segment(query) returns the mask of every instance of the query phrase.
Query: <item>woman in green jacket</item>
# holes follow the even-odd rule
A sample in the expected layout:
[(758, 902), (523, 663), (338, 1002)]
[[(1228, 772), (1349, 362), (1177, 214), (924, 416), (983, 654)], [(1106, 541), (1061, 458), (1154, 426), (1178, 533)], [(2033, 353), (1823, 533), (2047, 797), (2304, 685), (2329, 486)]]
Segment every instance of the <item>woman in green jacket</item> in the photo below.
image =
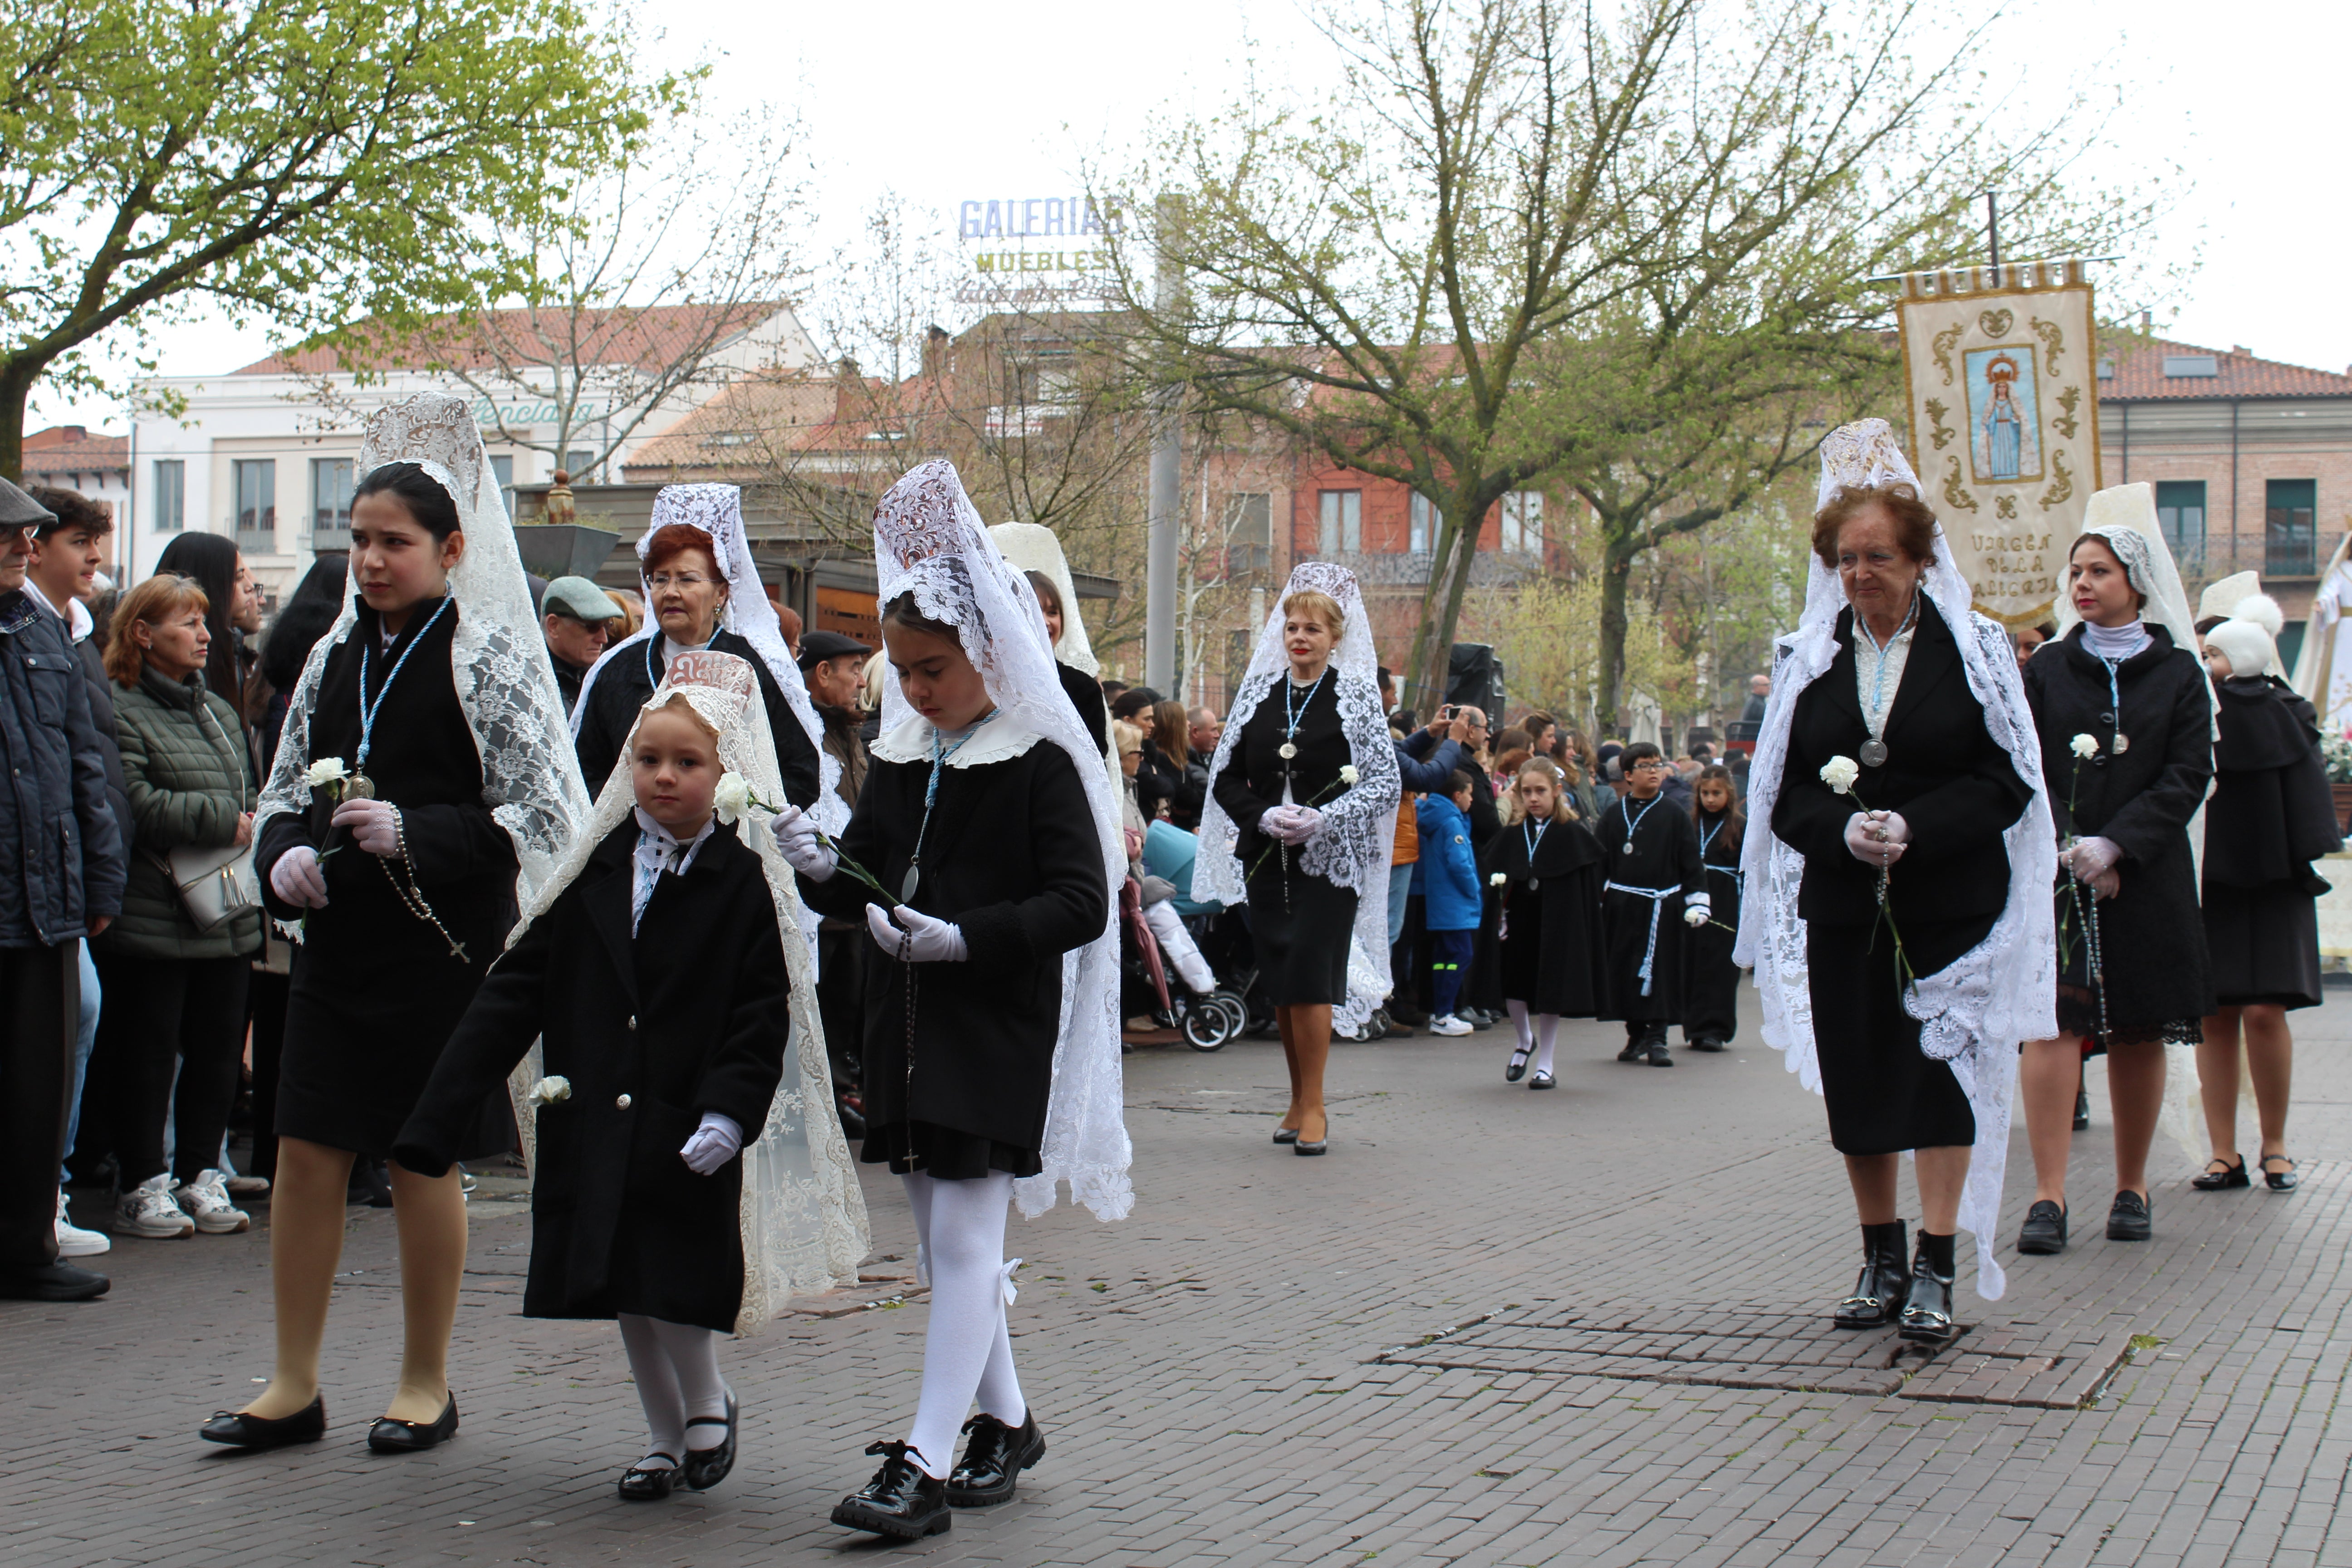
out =
[[(120, 918), (93, 949), (106, 994), (90, 1082), (98, 1088), (121, 1173), (116, 1234), (161, 1238), (245, 1231), (250, 1219), (230, 1201), (217, 1161), (238, 1081), (250, 956), (261, 943), (258, 910), (242, 911), (207, 931), (190, 917), (177, 890), (166, 857), (178, 847), (216, 848), (250, 842), (257, 796), (234, 707), (205, 688), (203, 674), (209, 646), (206, 595), (189, 578), (159, 574), (130, 591), (114, 616), (105, 661), (113, 687), (117, 735), (138, 840)], [(165, 1118), (176, 1114), (174, 1150), (168, 1168), (163, 1143)]]

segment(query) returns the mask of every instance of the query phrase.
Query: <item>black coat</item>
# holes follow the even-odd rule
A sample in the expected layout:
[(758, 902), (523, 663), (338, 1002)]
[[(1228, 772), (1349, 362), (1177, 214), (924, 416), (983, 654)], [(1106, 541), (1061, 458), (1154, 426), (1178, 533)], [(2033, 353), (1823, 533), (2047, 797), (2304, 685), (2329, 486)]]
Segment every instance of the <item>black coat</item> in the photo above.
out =
[(0, 790), (0, 946), (58, 945), (87, 934), (91, 918), (120, 913), (128, 857), (108, 795), (108, 776), (81, 667), (61, 622), (20, 589), (0, 595), (0, 763), (8, 767), (7, 787)]
[[(614, 653), (602, 663), (579, 719), (575, 749), (591, 798), (601, 794), (642, 707), (656, 689), (663, 639), (658, 628), (648, 641)], [(709, 648), (742, 658), (753, 667), (762, 694), (786, 799), (803, 809), (815, 803), (821, 787), (821, 767), (815, 747), (765, 662), (744, 637), (723, 629), (712, 638)]]
[[(384, 1155), (515, 920), (513, 843), (483, 800), (484, 778), (476, 741), (455, 691), (450, 652), (462, 606), (455, 605), (433, 622), (431, 605), (419, 605), (389, 651), (368, 653), (370, 696), (382, 698), (365, 771), (380, 797), (401, 807), (411, 870), (423, 897), (466, 956), (455, 957), (441, 931), (410, 910), (394, 886), (390, 862), (356, 847), (342, 830), (330, 828), (332, 804), (320, 790), (307, 812), (274, 815), (260, 832), (255, 864), (269, 914), (304, 924), (291, 968), (277, 1131), (379, 1157)], [(380, 648), (380, 619), (364, 604), (350, 636), (327, 655), (310, 719), (310, 749), (298, 766), (337, 756), (359, 771), (361, 653)], [(282, 902), (270, 882), (276, 860), (299, 845), (335, 851), (321, 863), (330, 902), (308, 912)], [(479, 1157), (509, 1146), (509, 1121), (502, 1095), (481, 1105), (476, 1137), (459, 1157)], [(412, 644), (415, 652), (387, 687), (389, 670)]]
[(2263, 678), (2229, 679), (2220, 683), (2220, 741), (2214, 751), (2215, 787), (2206, 807), (2202, 871), (2205, 887), (2290, 888), (2298, 894), (2315, 895), (2327, 889), (2309, 863), (2341, 848), (2341, 832), (2307, 703)]
[(476, 1106), (499, 1091), (536, 1036), (543, 1040), (543, 1072), (570, 1080), (569, 1097), (538, 1110), (532, 1247), (523, 1312), (533, 1317), (600, 1318), (625, 1311), (723, 1331), (733, 1329), (742, 1289), (740, 1158), (705, 1177), (688, 1168), (679, 1154), (707, 1110), (734, 1119), (749, 1146), (767, 1122), (789, 1036), (789, 982), (772, 897), (757, 856), (723, 825), (707, 839), (684, 874), (659, 876), (633, 938), (630, 904), (638, 828), (632, 818), (600, 843), (578, 879), (498, 962), (478, 992), (394, 1147), (404, 1166), (436, 1176), (460, 1156)]
[[(1528, 854), (1527, 824), (1500, 826), (1480, 857), (1480, 877), (1488, 883), (1487, 903), (1500, 910), (1503, 933), (1496, 943), (1496, 988), (1501, 1001), (1522, 1001), (1532, 1013), (1596, 1016), (1606, 994), (1606, 952), (1599, 913), (1604, 856), (1600, 843), (1581, 821), (1556, 820), (1538, 837), (1532, 858)], [(1491, 887), (1491, 878), (1498, 873), (1507, 879), (1501, 889)]]
[[(1645, 804), (1628, 795), (1606, 806), (1592, 831), (1603, 852), (1601, 900), (1602, 936), (1607, 951), (1607, 991), (1599, 1017), (1669, 1023), (1682, 1018), (1687, 897), (1706, 890), (1698, 840), (1688, 812), (1661, 792)], [(1626, 888), (1677, 889), (1662, 900), (1611, 889), (1612, 882)], [(1640, 973), (1646, 957), (1652, 969), (1646, 992)]]
[(1342, 678), (1335, 668), (1305, 704), (1295, 740), (1297, 755), (1286, 761), (1278, 752), (1285, 741), (1285, 676), (1280, 676), (1251, 713), (1226, 762), (1212, 782), (1212, 792), (1237, 827), (1236, 854), (1246, 870), (1274, 841), (1257, 832), (1257, 823), (1265, 811), (1282, 803), (1286, 773), (1295, 804), (1323, 808), (1340, 796), (1339, 769), (1354, 762), (1339, 710), (1338, 686)]
[(1074, 667), (1056, 660), (1055, 670), (1064, 692), (1070, 700), (1087, 732), (1098, 749), (1107, 752), (1109, 747), (1108, 711), (1099, 681)]
[(130, 806), (127, 781), (116, 736), (116, 723), (111, 680), (105, 671), (101, 653), (93, 638), (84, 640), (75, 647), (87, 686), (93, 722), (107, 771), (107, 793), (116, 818), (126, 862), (136, 847), (134, 818)]
[(1701, 813), (1693, 819), (1701, 842), (1701, 859), (1711, 900), (1709, 922), (1687, 931), (1684, 1025), (1688, 1038), (1710, 1038), (1727, 1042), (1735, 1037), (1738, 1019), (1737, 997), (1740, 971), (1732, 955), (1740, 918), (1743, 887), (1739, 866), (1741, 836), (1728, 822), (1728, 816)]
[[(961, 926), (969, 959), (917, 965), (912, 1072), (908, 1062), (907, 966), (876, 949), (866, 966), (864, 1070), (866, 1114), (870, 1129), (914, 1121), (1027, 1152), (1041, 1149), (1059, 1024), (1064, 954), (1097, 939), (1107, 928), (1112, 895), (1086, 788), (1068, 752), (1041, 738), (1018, 755), (945, 770), (929, 824), (915, 909)], [(877, 752), (841, 847), (894, 891), (902, 885), (921, 825), (931, 762), (898, 763)], [(821, 884), (802, 879), (803, 896), (821, 914), (863, 919), (866, 904), (881, 901), (852, 876), (838, 872)]]
[[(2116, 710), (2105, 664), (2084, 647), (2080, 626), (2032, 655), (2023, 677), (2039, 736), (2058, 836), (2105, 837), (2120, 848), (2118, 893), (2096, 905), (2108, 1027), (2121, 1033), (2210, 1016), (2215, 1005), (2187, 824), (2205, 797), (2213, 769), (2211, 696), (2207, 670), (2193, 653), (2175, 647), (2164, 627), (2150, 626), (2151, 646), (2118, 665), (2116, 676), (2123, 704)], [(2079, 767), (2070, 745), (2083, 732), (2094, 736), (2101, 749)], [(2062, 985), (2069, 983), (2063, 950), (2085, 951), (2062, 940)], [(2127, 750), (2116, 751), (2117, 733), (2127, 738)]]
[(2009, 899), (2010, 867), (2001, 836), (2029, 805), (2032, 792), (1986, 727), (1982, 706), (1971, 693), (1952, 630), (1924, 597), (1911, 646), (1882, 735), (1889, 754), (1883, 767), (1863, 767), (1851, 794), (1832, 793), (1819, 773), (1833, 755), (1856, 760), (1869, 736), (1857, 690), (1851, 610), (1841, 612), (1837, 625), (1838, 650), (1829, 668), (1799, 695), (1770, 831), (1806, 857), (1798, 912), (1811, 922), (1866, 926), (1877, 921), (1879, 868), (1853, 858), (1843, 840), (1848, 818), (1864, 806), (1900, 813), (1911, 830), (1910, 845), (1889, 875), (1889, 908), (1899, 927), (1906, 918), (1922, 923), (1999, 914)]

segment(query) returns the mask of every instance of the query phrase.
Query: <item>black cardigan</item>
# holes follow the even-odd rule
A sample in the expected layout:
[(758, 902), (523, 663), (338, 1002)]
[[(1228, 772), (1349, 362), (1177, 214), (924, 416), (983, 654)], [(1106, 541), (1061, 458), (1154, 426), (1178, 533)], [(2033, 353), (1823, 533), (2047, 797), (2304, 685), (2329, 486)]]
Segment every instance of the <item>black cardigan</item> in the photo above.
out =
[[(944, 771), (923, 852), (922, 878), (913, 906), (961, 926), (968, 961), (916, 964), (913, 1071), (908, 1075), (906, 982), (909, 967), (876, 949), (865, 967), (865, 1098), (869, 1127), (917, 1121), (1026, 1150), (1041, 1148), (1058, 1030), (1064, 955), (1103, 934), (1112, 895), (1086, 788), (1067, 752), (1040, 738), (1017, 755)], [(896, 891), (910, 864), (932, 763), (893, 762), (877, 752), (842, 845), (843, 853)], [(863, 920), (866, 904), (882, 901), (852, 876), (838, 871), (822, 884), (802, 878), (803, 895), (820, 914)]]
[[(658, 648), (662, 634), (656, 629), (652, 642), (620, 650), (604, 663), (586, 698), (574, 744), (591, 799), (602, 793), (643, 703), (654, 693), (655, 682), (648, 677), (648, 648)], [(737, 655), (751, 664), (760, 684), (787, 801), (804, 809), (815, 803), (821, 787), (821, 767), (815, 747), (765, 662), (749, 642), (735, 632), (720, 630), (709, 645), (712, 650)], [(658, 665), (658, 651), (649, 656)]]
[(2007, 903), (2011, 871), (2002, 836), (2026, 808), (2032, 795), (2006, 752), (1989, 735), (1981, 705), (1969, 689), (1953, 630), (1924, 596), (1907, 658), (1882, 735), (1889, 755), (1883, 767), (1863, 767), (1852, 794), (1835, 794), (1819, 776), (1832, 755), (1858, 761), (1869, 735), (1857, 689), (1852, 609), (1841, 612), (1836, 629), (1838, 647), (1830, 668), (1800, 693), (1770, 829), (1806, 858), (1798, 910), (1808, 921), (1862, 925), (1876, 920), (1879, 868), (1854, 858), (1843, 841), (1846, 824), (1858, 809), (1892, 810), (1903, 816), (1912, 833), (1909, 847), (1889, 874), (1889, 904), (1895, 920), (1935, 921), (1995, 914)]
[(2300, 892), (2316, 894), (2328, 886), (2313, 870), (2309, 862), (2340, 848), (2341, 836), (2309, 703), (2265, 678), (2246, 678), (2220, 682), (2220, 741), (2215, 750), (2216, 786), (2207, 805), (2203, 881), (2206, 887), (2263, 888), (2290, 883)]
[[(734, 1119), (748, 1147), (766, 1125), (789, 1035), (789, 984), (773, 900), (758, 857), (724, 825), (712, 832), (684, 875), (661, 875), (633, 938), (630, 899), (638, 827), (631, 818), (599, 843), (579, 878), (496, 963), (450, 1040), (393, 1150), (400, 1163), (425, 1175), (440, 1175), (462, 1152), (472, 1113), (541, 1037), (544, 1073), (570, 1080), (570, 1096), (538, 1110), (532, 1252), (523, 1310), (530, 1317), (607, 1316), (603, 1298), (653, 1289), (701, 1301), (688, 1321), (730, 1327), (740, 1294), (740, 1159), (704, 1177), (687, 1168), (679, 1153), (707, 1110)], [(652, 1264), (661, 1280), (610, 1279), (618, 1227), (631, 1206), (663, 1217), (617, 1244), (635, 1273)]]

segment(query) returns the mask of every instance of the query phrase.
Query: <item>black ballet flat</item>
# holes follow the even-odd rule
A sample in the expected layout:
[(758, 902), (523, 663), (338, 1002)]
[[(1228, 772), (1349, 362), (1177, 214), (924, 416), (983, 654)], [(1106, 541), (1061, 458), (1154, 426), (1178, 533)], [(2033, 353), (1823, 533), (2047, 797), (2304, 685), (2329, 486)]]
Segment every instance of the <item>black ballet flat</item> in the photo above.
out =
[[(2192, 1188), (2201, 1191), (2215, 1191), (2249, 1188), (2252, 1184), (2243, 1157), (2240, 1155), (2234, 1165), (2227, 1165), (2217, 1157), (2209, 1162), (2209, 1169), (2189, 1179)], [(2219, 1170), (2211, 1169), (2217, 1165), (2223, 1166)]]
[(1702, 1037), (1686, 1043), (1686, 1048), (1703, 1053), (1715, 1054), (1723, 1052), (1726, 1048), (1726, 1044), (1721, 1040), (1709, 1037)]
[[(2265, 1183), (2270, 1190), (2277, 1192), (2292, 1191), (2298, 1185), (2299, 1180), (2294, 1161), (2284, 1155), (2266, 1155), (2262, 1158), (2263, 1173)], [(2268, 1167), (2273, 1161), (2284, 1163), (2287, 1168), (2282, 1172), (2272, 1172)]]
[(686, 1423), (688, 1430), (697, 1426), (722, 1426), (726, 1435), (721, 1444), (707, 1449), (688, 1448), (683, 1468), (683, 1479), (695, 1491), (706, 1490), (723, 1480), (732, 1468), (737, 1454), (739, 1405), (732, 1394), (727, 1395), (724, 1417), (696, 1417)]
[(1840, 1329), (1859, 1330), (1883, 1328), (1895, 1322), (1903, 1309), (1911, 1281), (1906, 1263), (1907, 1231), (1904, 1221), (1865, 1226), (1865, 1257), (1853, 1293), (1834, 1307), (1832, 1321)]
[(867, 1485), (835, 1506), (829, 1516), (834, 1523), (902, 1540), (914, 1540), (948, 1531), (953, 1524), (945, 1479), (930, 1478), (910, 1456), (915, 1451), (904, 1442), (877, 1442), (868, 1446), (867, 1454), (884, 1456), (886, 1460)]
[(659, 1458), (672, 1459), (671, 1467), (646, 1468), (642, 1460), (624, 1472), (617, 1484), (618, 1496), (625, 1501), (640, 1502), (664, 1500), (670, 1497), (680, 1476), (675, 1456), (657, 1451), (645, 1457), (648, 1458)]
[(200, 1427), (199, 1436), (203, 1440), (257, 1450), (315, 1441), (322, 1436), (327, 1426), (322, 1394), (291, 1416), (272, 1419), (238, 1412), (216, 1412)]
[(368, 1447), (378, 1454), (418, 1453), (436, 1447), (455, 1436), (460, 1421), (452, 1392), (447, 1397), (443, 1413), (431, 1423), (415, 1422), (380, 1416), (371, 1426), (367, 1439)]
[(1911, 1276), (1900, 1318), (1899, 1336), (1904, 1342), (1939, 1347), (1949, 1345), (1961, 1332), (1953, 1314), (1953, 1276), (1937, 1274), (1929, 1264), (1924, 1247), (1913, 1259)]
[(1538, 1069), (1528, 1081), (1529, 1090), (1548, 1090), (1556, 1088), (1556, 1081), (1552, 1073)]
[(952, 1508), (974, 1508), (993, 1506), (1013, 1500), (1020, 1473), (1038, 1462), (1047, 1450), (1032, 1410), (1025, 1415), (1024, 1424), (1017, 1429), (985, 1413), (972, 1416), (961, 1429), (971, 1436), (961, 1460), (948, 1479), (945, 1499)]
[(2063, 1205), (2051, 1200), (2038, 1200), (2030, 1206), (2017, 1242), (2017, 1251), (2026, 1255), (2057, 1255), (2065, 1249), (2068, 1234), (2068, 1210)]
[(1292, 1147), (1294, 1154), (1299, 1156), (1321, 1156), (1327, 1152), (1328, 1143), (1328, 1132), (1327, 1140), (1309, 1142), (1302, 1140), (1295, 1142)]
[(1279, 1128), (1273, 1133), (1272, 1142), (1276, 1144), (1295, 1144), (1298, 1140), (1298, 1129)]
[(1506, 1081), (1515, 1083), (1521, 1079), (1527, 1069), (1528, 1063), (1533, 1053), (1531, 1047), (1521, 1047), (1514, 1050), (1507, 1066)]

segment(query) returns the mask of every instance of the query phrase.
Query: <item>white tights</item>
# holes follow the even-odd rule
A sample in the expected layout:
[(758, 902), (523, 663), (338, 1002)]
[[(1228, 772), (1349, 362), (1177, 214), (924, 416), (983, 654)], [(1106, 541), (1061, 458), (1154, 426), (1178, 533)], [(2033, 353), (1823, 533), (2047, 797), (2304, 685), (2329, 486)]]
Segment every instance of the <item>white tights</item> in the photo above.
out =
[(1548, 1074), (1552, 1072), (1556, 1037), (1560, 1016), (1554, 1014), (1533, 1015), (1531, 1034), (1531, 1016), (1526, 1003), (1518, 1000), (1507, 1000), (1506, 1006), (1517, 1035), (1520, 1050), (1534, 1049), (1532, 1070)]
[[(657, 1454), (676, 1460), (688, 1450), (716, 1447), (725, 1440), (725, 1427), (718, 1425), (688, 1426), (691, 1418), (725, 1416), (729, 1391), (719, 1373), (715, 1348), (717, 1336), (711, 1330), (625, 1313), (618, 1315), (620, 1330), (649, 1428), (648, 1460)], [(642, 1468), (664, 1468), (652, 1461)]]
[(955, 1464), (957, 1437), (975, 1397), (982, 1411), (1016, 1428), (1026, 1420), (1027, 1409), (1013, 1363), (1006, 1317), (1009, 1280), (1003, 1257), (1004, 1232), (1013, 1178), (1004, 1172), (970, 1180), (942, 1180), (919, 1172), (903, 1175), (931, 1291), (923, 1375), (918, 1412), (908, 1439), (924, 1470), (934, 1478), (945, 1478)]

